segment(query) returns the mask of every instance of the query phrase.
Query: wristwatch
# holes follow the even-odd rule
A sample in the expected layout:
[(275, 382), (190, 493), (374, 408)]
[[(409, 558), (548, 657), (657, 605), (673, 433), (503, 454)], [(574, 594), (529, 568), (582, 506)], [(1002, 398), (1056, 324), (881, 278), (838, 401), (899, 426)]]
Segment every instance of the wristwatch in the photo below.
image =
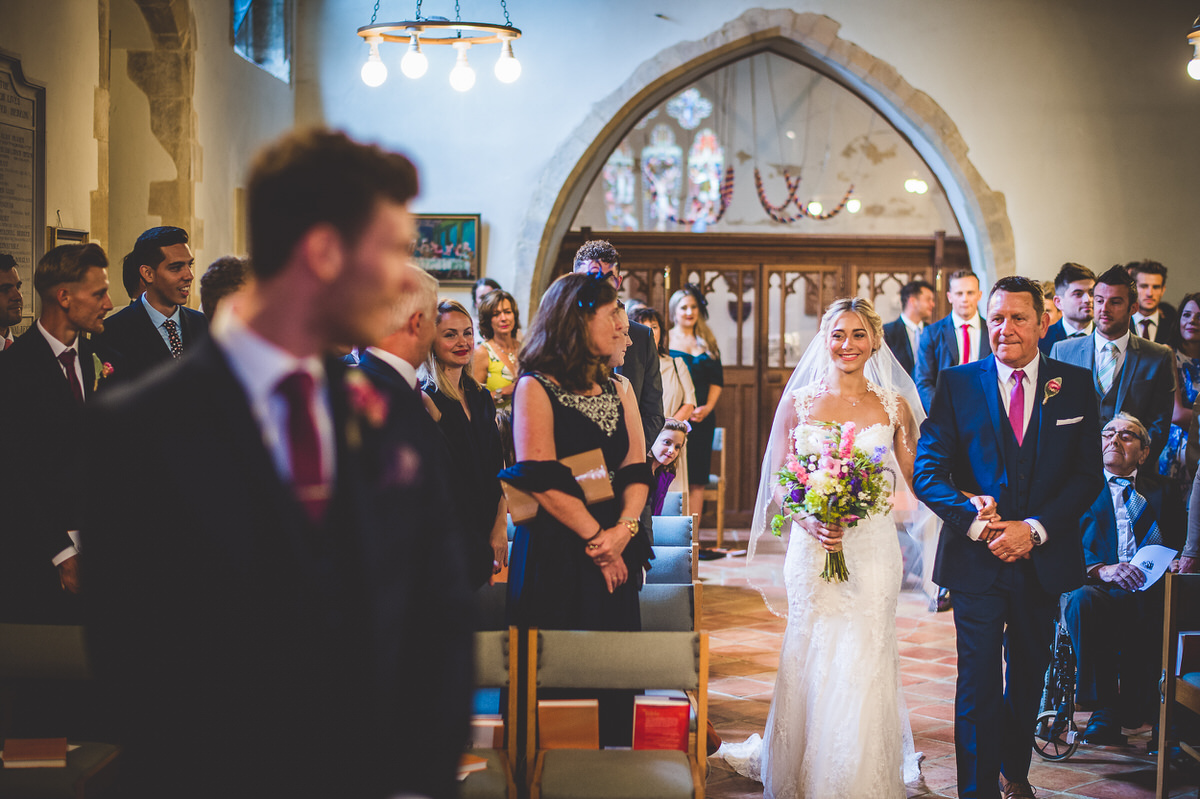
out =
[(1042, 536), (1036, 527), (1028, 522), (1026, 522), (1030, 529), (1030, 539), (1033, 546), (1040, 546), (1043, 542)]

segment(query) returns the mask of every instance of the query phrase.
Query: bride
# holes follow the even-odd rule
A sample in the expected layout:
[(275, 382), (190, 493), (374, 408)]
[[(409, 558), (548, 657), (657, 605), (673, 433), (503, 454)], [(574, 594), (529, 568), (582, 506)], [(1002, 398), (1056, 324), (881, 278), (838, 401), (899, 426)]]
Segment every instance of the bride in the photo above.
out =
[[(915, 751), (900, 686), (898, 647), (894, 621), (903, 568), (896, 523), (917, 528), (935, 519), (911, 498), (913, 458), (923, 414), (914, 385), (884, 343), (881, 319), (867, 299), (837, 299), (824, 313), (819, 331), (784, 389), (767, 446), (753, 522), (748, 562), (752, 562), (758, 540), (780, 508), (776, 475), (790, 453), (816, 452), (829, 431), (822, 423), (854, 423), (858, 432), (855, 447), (882, 454), (895, 478), (894, 510), (890, 515), (869, 517), (848, 528), (794, 515), (784, 565), (788, 607), (777, 680), (764, 738), (755, 735), (743, 744), (725, 744), (719, 752), (738, 772), (763, 782), (765, 796), (780, 799), (795, 797), (906, 797), (905, 783), (918, 780), (920, 755)], [(843, 550), (849, 576), (846, 582), (826, 582), (821, 576), (826, 553)]]

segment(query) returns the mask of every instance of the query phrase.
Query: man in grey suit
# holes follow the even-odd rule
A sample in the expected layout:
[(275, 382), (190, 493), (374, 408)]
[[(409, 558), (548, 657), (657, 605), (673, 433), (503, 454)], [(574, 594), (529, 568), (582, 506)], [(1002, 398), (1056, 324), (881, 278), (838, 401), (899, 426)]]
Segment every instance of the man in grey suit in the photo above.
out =
[(1149, 432), (1151, 440), (1149, 462), (1155, 464), (1166, 442), (1172, 415), (1176, 382), (1174, 358), (1171, 349), (1130, 333), (1130, 319), (1135, 308), (1136, 296), (1133, 281), (1122, 266), (1114, 266), (1097, 279), (1094, 298), (1095, 328), (1090, 336), (1056, 342), (1049, 357), (1092, 370), (1101, 423), (1106, 426), (1121, 410), (1141, 420)]

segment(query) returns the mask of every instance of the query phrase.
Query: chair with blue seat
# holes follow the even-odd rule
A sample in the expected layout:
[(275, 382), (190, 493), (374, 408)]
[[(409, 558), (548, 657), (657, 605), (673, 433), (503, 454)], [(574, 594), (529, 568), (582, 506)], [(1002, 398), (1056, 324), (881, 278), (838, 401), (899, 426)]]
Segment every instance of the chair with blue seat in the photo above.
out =
[(507, 690), (507, 702), (504, 711), (504, 749), (473, 749), (470, 753), (487, 759), (487, 768), (469, 773), (460, 784), (459, 796), (463, 799), (515, 799), (517, 795), (514, 773), (517, 763), (517, 751), (518, 685), (519, 681), (518, 658), (519, 633), (515, 627), (502, 631), (475, 632), (475, 683), (478, 688)]
[(683, 515), (683, 506), (685, 493), (678, 491), (669, 491), (666, 495), (663, 506), (661, 510), (661, 515), (666, 516), (678, 516)]
[(639, 595), (639, 602), (642, 632), (693, 631), (700, 628), (701, 584), (697, 582), (689, 585), (681, 584), (645, 584)]
[(672, 750), (557, 749), (537, 750), (537, 691), (545, 689), (610, 689), (621, 690), (676, 689), (694, 693), (697, 730), (707, 729), (708, 634), (701, 632), (619, 632), (529, 630), (528, 642), (527, 699), (528, 728), (526, 754), (531, 799), (582, 799), (586, 797), (622, 797), (626, 799), (701, 799), (704, 795), (704, 735), (691, 735), (688, 752)]
[(646, 574), (646, 584), (689, 584), (696, 581), (696, 560), (691, 546), (662, 546), (656, 545), (652, 547), (654, 558), (651, 562), (651, 567)]
[[(6, 729), (0, 731), (0, 736), (7, 737), (22, 720), (13, 718), (11, 710), (14, 697), (31, 686), (79, 684), (91, 680), (82, 627), (67, 625), (47, 625), (2, 623), (0, 627), (0, 718), (4, 719)], [(53, 797), (73, 797), (77, 799), (113, 795), (120, 750), (115, 744), (69, 740), (69, 745), (77, 747), (68, 752), (66, 768), (0, 769), (0, 798), (39, 799)]]
[(1195, 663), (1180, 663), (1180, 635), (1200, 631), (1200, 574), (1178, 574), (1166, 573), (1165, 578), (1164, 618), (1163, 625), (1163, 656), (1160, 686), (1161, 701), (1158, 725), (1158, 744), (1156, 797), (1162, 799), (1170, 795), (1171, 752), (1177, 746), (1193, 758), (1200, 760), (1200, 753), (1196, 745), (1178, 740), (1176, 716), (1180, 705), (1200, 715), (1200, 674)]

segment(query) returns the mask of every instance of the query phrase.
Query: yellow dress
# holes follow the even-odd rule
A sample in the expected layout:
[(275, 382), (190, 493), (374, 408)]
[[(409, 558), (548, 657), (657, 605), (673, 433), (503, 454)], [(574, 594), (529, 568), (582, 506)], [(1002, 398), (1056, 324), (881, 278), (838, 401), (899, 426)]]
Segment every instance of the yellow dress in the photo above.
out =
[[(500, 359), (492, 345), (492, 341), (484, 341), (483, 345), (488, 354), (487, 376), (485, 384), (485, 388), (495, 397), (495, 392), (513, 383), (515, 379), (509, 369)], [(504, 410), (511, 407), (511, 393), (496, 401), (497, 410)]]

